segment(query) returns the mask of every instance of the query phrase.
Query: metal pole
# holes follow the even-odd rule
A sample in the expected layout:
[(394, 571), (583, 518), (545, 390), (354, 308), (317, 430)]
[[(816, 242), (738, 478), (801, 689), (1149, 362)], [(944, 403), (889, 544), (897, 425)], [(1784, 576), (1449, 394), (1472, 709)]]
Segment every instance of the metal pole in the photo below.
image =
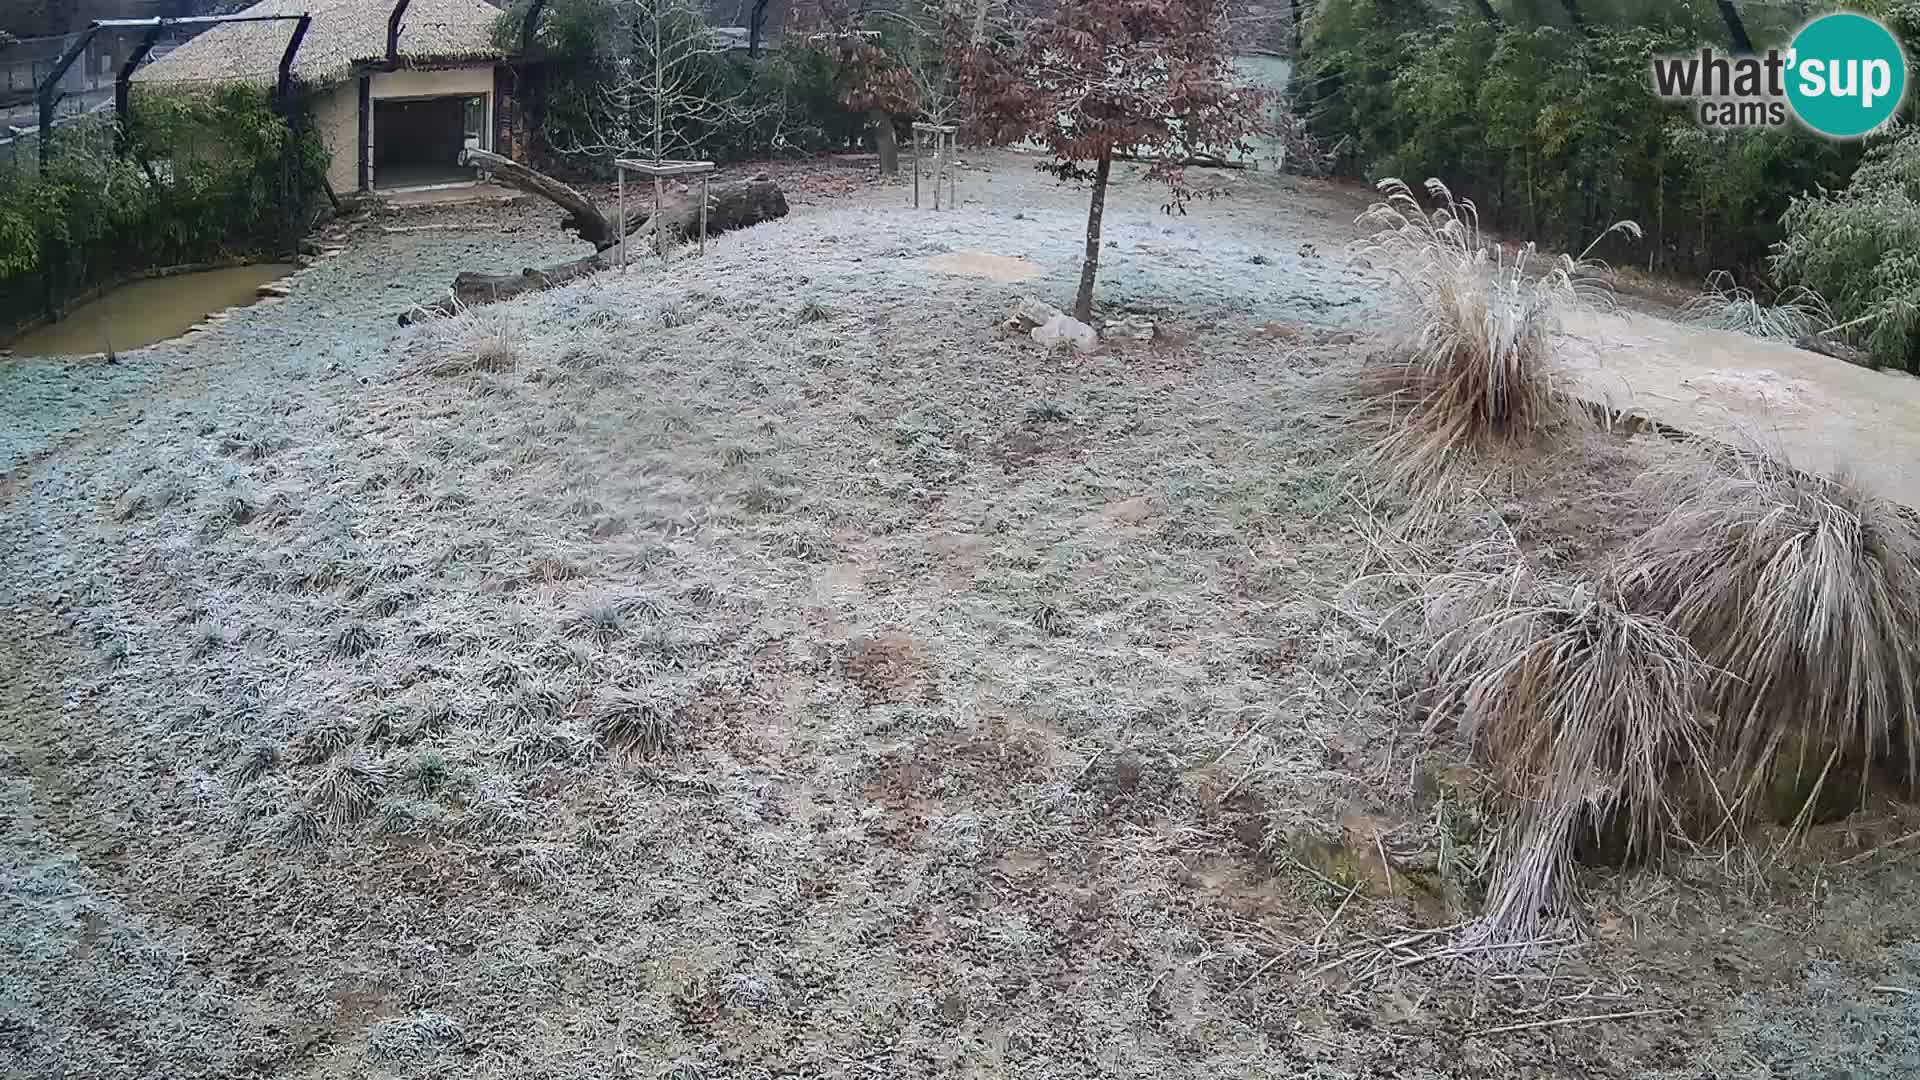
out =
[(130, 117), (130, 81), (136, 70), (155, 46), (162, 30), (162, 26), (156, 25), (146, 33), (117, 73), (115, 87), (116, 120), (120, 128), (120, 144), (124, 150)]
[(913, 150), (914, 164), (913, 192), (914, 206), (916, 210), (920, 208), (920, 188), (923, 135), (916, 124), (913, 132), (914, 146)]
[(948, 142), (948, 166), (949, 192), (948, 209), (957, 208), (957, 173), (953, 159), (957, 157), (957, 136), (950, 132), (947, 136)]
[(276, 105), (290, 121), (292, 115), (293, 75), (292, 71), (296, 56), (310, 28), (311, 16), (302, 14), (298, 19), (279, 63), (276, 88)]
[(59, 58), (37, 90), (39, 121), (39, 163), (43, 174), (49, 163), (53, 131), (58, 85), (72, 65), (84, 52), (100, 28), (100, 24), (96, 22), (78, 36)]
[(663, 185), (661, 177), (656, 174), (653, 179), (654, 193), (654, 211), (651, 223), (655, 233), (657, 249), (662, 261), (666, 261), (667, 255), (666, 238), (660, 218), (662, 205), (662, 189)]
[(702, 184), (699, 233), (699, 254), (704, 257), (704, 243), (708, 227), (708, 210), (710, 174), (702, 173)]
[(522, 24), (520, 45), (522, 54), (527, 55), (532, 53), (539, 22), (546, 0), (533, 0), (527, 11)]
[(388, 64), (396, 64), (399, 58), (398, 47), (404, 19), (411, 0), (396, 0), (389, 17), (386, 41), (386, 60)]
[(627, 257), (625, 184), (625, 167), (616, 160), (616, 166), (619, 214), (617, 227), (619, 231), (617, 261), (621, 268), (625, 268)]

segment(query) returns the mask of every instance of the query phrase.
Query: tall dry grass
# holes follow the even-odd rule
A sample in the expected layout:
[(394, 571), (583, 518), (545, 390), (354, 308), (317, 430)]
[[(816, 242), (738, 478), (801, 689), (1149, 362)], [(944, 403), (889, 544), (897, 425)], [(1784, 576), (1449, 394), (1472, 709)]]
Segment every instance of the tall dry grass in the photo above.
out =
[(1709, 328), (1741, 333), (1766, 340), (1793, 342), (1833, 327), (1835, 322), (1830, 306), (1817, 292), (1797, 286), (1783, 292), (1770, 304), (1761, 302), (1753, 291), (1738, 284), (1729, 272), (1720, 269), (1709, 276), (1703, 292), (1687, 301), (1681, 308), (1681, 320)]
[(1653, 483), (1674, 508), (1625, 552), (1617, 576), (1633, 608), (1661, 616), (1686, 636), (1720, 674), (1712, 682), (1708, 701), (1721, 722), (1713, 737), (1716, 758), (1735, 778), (1736, 805), (1754, 813), (1756, 793), (1786, 770), (1813, 784), (1809, 807), (1840, 764), (1863, 766), (1895, 756), (1911, 785), (1920, 755), (1920, 529), (1893, 504), (1874, 496), (1849, 480), (1814, 477), (1755, 445), (1677, 458), (1656, 470)]
[(1708, 670), (1687, 640), (1658, 618), (1633, 611), (1601, 584), (1558, 584), (1541, 579), (1509, 543), (1479, 548), (1474, 566), (1435, 578), (1426, 596), (1428, 619), (1437, 632), (1429, 661), (1435, 675), (1433, 704), (1435, 720), (1452, 720), (1493, 771), (1501, 823), (1486, 910), (1472, 936), (1489, 941), (1522, 942), (1538, 939), (1544, 921), (1572, 899), (1576, 848), (1583, 835), (1623, 831), (1627, 856), (1658, 855), (1678, 819), (1673, 775), (1703, 764), (1698, 701)]
[(1386, 428), (1363, 463), (1392, 488), (1419, 494), (1441, 489), (1457, 463), (1486, 449), (1523, 442), (1569, 417), (1564, 380), (1554, 364), (1552, 337), (1561, 314), (1570, 309), (1613, 305), (1604, 265), (1591, 258), (1594, 246), (1617, 232), (1639, 238), (1641, 229), (1633, 222), (1618, 222), (1579, 255), (1542, 256), (1531, 242), (1513, 251), (1482, 234), (1475, 204), (1455, 197), (1441, 180), (1428, 179), (1427, 191), (1436, 205), (1429, 211), (1404, 181), (1388, 178), (1378, 184), (1383, 197), (1357, 219), (1374, 232), (1355, 249), (1359, 258), (1387, 275), (1401, 314), (1391, 362), (1369, 369), (1362, 378), (1361, 399), (1386, 417)]

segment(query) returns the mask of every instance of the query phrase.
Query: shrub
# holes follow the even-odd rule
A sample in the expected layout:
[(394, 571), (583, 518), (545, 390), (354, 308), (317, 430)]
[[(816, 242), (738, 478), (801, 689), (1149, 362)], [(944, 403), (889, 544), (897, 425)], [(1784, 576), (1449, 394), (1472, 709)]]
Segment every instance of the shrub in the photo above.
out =
[(1787, 235), (1773, 256), (1776, 271), (1828, 297), (1836, 320), (1853, 328), (1875, 362), (1920, 373), (1920, 128), (1911, 126), (1875, 143), (1843, 192), (1821, 192), (1795, 199), (1783, 220)]
[[(1797, 191), (1844, 184), (1860, 152), (1797, 128), (1709, 133), (1683, 107), (1655, 99), (1647, 66), (1650, 56), (1695, 51), (1704, 43), (1728, 45), (1718, 8), (1704, 0), (1581, 5), (1585, 26), (1572, 26), (1561, 5), (1495, 4), (1503, 19), (1497, 28), (1472, 13), (1473, 5), (1324, 0), (1318, 4), (1294, 82), (1297, 109), (1322, 144), (1340, 147), (1337, 166), (1350, 174), (1440, 176), (1477, 201), (1491, 226), (1559, 240), (1566, 251), (1582, 250), (1615, 218), (1630, 218), (1646, 225), (1654, 243), (1635, 253), (1649, 269), (1705, 273), (1717, 267), (1758, 268), (1781, 233), (1778, 220)], [(1749, 29), (1762, 45), (1785, 41), (1799, 24), (1787, 12), (1742, 5)]]
[[(1402, 181), (1389, 178), (1378, 185), (1385, 197), (1361, 216), (1360, 222), (1377, 230), (1360, 248), (1360, 255), (1388, 276), (1402, 315), (1393, 365), (1367, 374), (1362, 392), (1369, 402), (1392, 413), (1387, 432), (1367, 458), (1386, 472), (1390, 488), (1421, 490), (1434, 488), (1461, 458), (1496, 445), (1519, 443), (1557, 422), (1564, 414), (1565, 396), (1554, 371), (1551, 338), (1560, 312), (1573, 306), (1609, 304), (1611, 293), (1596, 275), (1600, 267), (1582, 257), (1540, 257), (1531, 243), (1515, 254), (1482, 236), (1474, 203), (1458, 199), (1438, 180), (1428, 180), (1428, 190), (1439, 205), (1430, 214)], [(1638, 236), (1637, 226), (1626, 221), (1611, 229)]]
[[(136, 271), (239, 254), (289, 250), (306, 225), (323, 188), (327, 154), (303, 106), (291, 127), (274, 111), (265, 91), (240, 85), (213, 92), (136, 96), (133, 118), (123, 134), (108, 121), (81, 120), (59, 126), (46, 168), (0, 168), (0, 328), (59, 306), (78, 293)], [(124, 135), (124, 153), (115, 153), (116, 134)]]
[(1735, 777), (1736, 804), (1753, 813), (1755, 792), (1787, 770), (1810, 804), (1839, 766), (1864, 766), (1897, 754), (1912, 783), (1914, 762), (1920, 761), (1920, 529), (1896, 507), (1848, 481), (1817, 478), (1752, 449), (1719, 453), (1665, 468), (1657, 477), (1676, 503), (1670, 513), (1626, 551), (1619, 580), (1634, 609), (1660, 615), (1688, 638), (1717, 673), (1707, 699), (1721, 720), (1714, 739), (1716, 759)]
[(1438, 578), (1428, 597), (1429, 616), (1447, 625), (1432, 649), (1435, 717), (1457, 719), (1463, 734), (1492, 766), (1504, 826), (1496, 844), (1487, 913), (1475, 934), (1496, 940), (1534, 940), (1543, 911), (1556, 910), (1571, 897), (1575, 846), (1582, 835), (1624, 827), (1628, 856), (1658, 854), (1676, 810), (1670, 803), (1670, 780), (1676, 768), (1694, 768), (1701, 760), (1701, 736), (1694, 711), (1706, 669), (1688, 641), (1658, 618), (1634, 612), (1606, 588), (1592, 584), (1556, 585), (1541, 581), (1510, 547), (1479, 550), (1482, 565)]

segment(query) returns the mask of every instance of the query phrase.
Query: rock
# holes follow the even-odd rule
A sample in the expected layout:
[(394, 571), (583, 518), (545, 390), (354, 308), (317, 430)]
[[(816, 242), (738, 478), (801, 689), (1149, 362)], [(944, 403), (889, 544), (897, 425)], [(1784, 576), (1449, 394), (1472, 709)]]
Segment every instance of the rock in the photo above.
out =
[(262, 298), (269, 299), (284, 299), (290, 297), (291, 293), (290, 287), (280, 282), (272, 282), (258, 286), (257, 295)]
[(1008, 323), (1011, 328), (1022, 329), (1044, 325), (1063, 314), (1060, 310), (1031, 297), (1023, 297), (1014, 304), (1009, 316)]
[(1081, 352), (1090, 352), (1097, 348), (1098, 336), (1092, 327), (1069, 316), (1056, 313), (1049, 321), (1033, 328), (1030, 334), (1033, 340), (1050, 349), (1068, 345)]
[(1143, 344), (1153, 342), (1157, 332), (1156, 323), (1152, 319), (1142, 316), (1128, 316), (1118, 319), (1109, 321), (1103, 329), (1102, 334), (1105, 338), (1137, 342)]

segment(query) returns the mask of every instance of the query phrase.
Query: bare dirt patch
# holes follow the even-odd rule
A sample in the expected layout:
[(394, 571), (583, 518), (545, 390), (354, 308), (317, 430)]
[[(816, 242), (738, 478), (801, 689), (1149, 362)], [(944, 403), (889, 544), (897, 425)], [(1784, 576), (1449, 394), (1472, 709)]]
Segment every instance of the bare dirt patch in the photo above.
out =
[(1023, 282), (1041, 276), (1045, 268), (1027, 259), (1010, 257), (977, 251), (962, 251), (930, 257), (923, 262), (929, 269), (941, 273), (978, 277), (1001, 282)]

